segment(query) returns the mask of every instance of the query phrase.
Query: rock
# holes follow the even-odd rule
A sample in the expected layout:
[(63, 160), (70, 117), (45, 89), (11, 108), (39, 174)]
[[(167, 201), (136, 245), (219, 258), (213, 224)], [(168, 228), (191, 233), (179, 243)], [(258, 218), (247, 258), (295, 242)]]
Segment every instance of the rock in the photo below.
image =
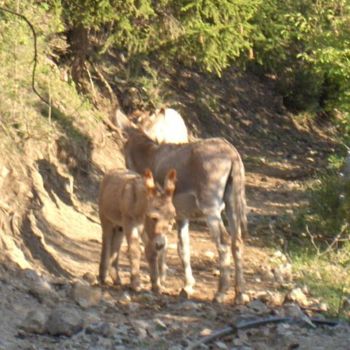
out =
[(190, 311), (196, 311), (200, 309), (201, 307), (202, 306), (198, 303), (194, 303), (196, 302), (186, 300), (185, 302), (179, 303), (178, 308), (183, 310)]
[(271, 268), (269, 267), (264, 266), (261, 271), (262, 272), (260, 272), (263, 279), (264, 280), (272, 280), (274, 277), (274, 273), (273, 273)]
[(278, 306), (282, 305), (282, 304), (284, 300), (284, 295), (278, 292), (269, 292), (268, 295), (268, 301), (271, 305)]
[(161, 320), (159, 319), (155, 319), (154, 322), (157, 328), (162, 330), (166, 330), (167, 329), (167, 325)]
[(204, 328), (200, 333), (199, 332), (200, 336), (204, 337), (209, 335), (213, 332), (212, 329), (206, 328)]
[(149, 327), (149, 323), (143, 320), (133, 320), (131, 323), (133, 327), (141, 339), (143, 339), (147, 337), (147, 330)]
[(251, 300), (251, 298), (249, 294), (247, 293), (242, 293), (239, 298), (236, 298), (235, 301), (238, 305), (241, 304), (239, 305), (244, 305), (250, 302)]
[(48, 319), (47, 326), (47, 330), (50, 335), (62, 335), (71, 336), (76, 333), (80, 331), (83, 327), (83, 319), (79, 312), (72, 308), (67, 306), (59, 306), (53, 310)]
[(216, 341), (214, 344), (216, 349), (221, 350), (227, 350), (228, 348), (228, 347), (224, 342), (220, 341)]
[(301, 289), (302, 288), (294, 288), (290, 292), (289, 291), (285, 297), (285, 301), (289, 302), (290, 301), (298, 303), (299, 305), (306, 306), (309, 304), (306, 296)]
[(273, 272), (275, 279), (278, 283), (291, 282), (293, 277), (292, 274), (292, 265), (288, 263), (284, 263), (286, 264), (279, 265), (275, 270), (274, 268)]
[(285, 317), (290, 317), (294, 319), (303, 323), (305, 323), (313, 328), (315, 328), (315, 326), (307, 315), (303, 312), (299, 306), (299, 305), (292, 303), (288, 303), (284, 305), (283, 309), (283, 313)]
[(204, 255), (211, 260), (213, 260), (217, 257), (216, 256), (215, 252), (211, 251), (212, 250), (208, 250), (204, 252)]
[(77, 304), (81, 306), (82, 308), (86, 308), (97, 305), (100, 302), (102, 295), (101, 289), (98, 287), (92, 287), (89, 285), (84, 284), (80, 282), (77, 282), (73, 287), (72, 294), (73, 292), (73, 298)]
[(53, 303), (57, 303), (59, 299), (58, 295), (49, 282), (40, 277), (29, 280), (28, 287), (29, 288), (28, 292), (35, 297), (38, 301), (42, 303), (45, 302)]
[(113, 324), (106, 322), (101, 322), (97, 323), (91, 324), (87, 327), (86, 328), (86, 333), (89, 334), (96, 334), (100, 335), (104, 337), (113, 337), (117, 332), (117, 328)]
[(289, 329), (291, 328), (289, 324), (287, 323), (279, 323), (276, 330), (277, 334), (281, 336), (287, 335), (291, 335), (292, 333), (293, 332)]
[(258, 314), (268, 313), (269, 309), (262, 301), (257, 299), (258, 300), (254, 300), (247, 304), (248, 307), (253, 310)]
[(216, 341), (215, 344), (215, 348), (219, 350), (227, 350), (228, 348), (226, 344), (224, 342), (220, 341)]
[(91, 285), (95, 285), (98, 284), (97, 278), (96, 275), (90, 272), (86, 272), (83, 276), (82, 278)]
[(128, 307), (131, 312), (135, 312), (140, 309), (140, 304), (135, 302), (132, 302), (128, 304)]
[(47, 316), (43, 311), (39, 310), (33, 310), (29, 311), (21, 326), (20, 327), (27, 332), (32, 333), (40, 334), (44, 334), (46, 331)]
[(84, 327), (86, 327), (92, 324), (97, 324), (101, 322), (101, 320), (99, 316), (95, 313), (86, 313), (85, 317), (84, 318)]
[(277, 250), (273, 255), (272, 258), (272, 260), (278, 260), (284, 263), (287, 262), (288, 259), (287, 258), (282, 252)]
[(130, 303), (131, 302), (131, 298), (130, 294), (126, 291), (124, 291), (121, 296), (120, 295), (119, 302), (120, 302), (124, 304)]

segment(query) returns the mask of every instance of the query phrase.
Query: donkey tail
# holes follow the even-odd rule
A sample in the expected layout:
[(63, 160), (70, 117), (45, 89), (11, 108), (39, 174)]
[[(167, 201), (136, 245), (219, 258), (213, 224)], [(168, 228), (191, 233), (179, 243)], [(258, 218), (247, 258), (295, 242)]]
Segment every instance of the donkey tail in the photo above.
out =
[(244, 238), (248, 236), (247, 214), (247, 210), (245, 188), (245, 171), (243, 163), (239, 155), (237, 153), (237, 158), (235, 157), (232, 162), (231, 175), (230, 173), (232, 190), (231, 198), (234, 210), (235, 218), (235, 224), (237, 225), (237, 229), (241, 228), (242, 236)]

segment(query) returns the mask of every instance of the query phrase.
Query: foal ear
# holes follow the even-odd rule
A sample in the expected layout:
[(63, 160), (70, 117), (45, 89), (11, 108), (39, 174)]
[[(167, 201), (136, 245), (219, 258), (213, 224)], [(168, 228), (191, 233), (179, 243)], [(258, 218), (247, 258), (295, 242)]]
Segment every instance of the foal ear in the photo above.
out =
[(164, 189), (166, 193), (168, 196), (172, 196), (175, 190), (175, 184), (177, 179), (176, 176), (176, 170), (174, 169), (170, 169), (165, 179), (164, 184)]
[(165, 115), (165, 108), (163, 107), (159, 109), (159, 113), (157, 114)]
[(146, 188), (149, 195), (154, 195), (155, 193), (155, 185), (153, 176), (152, 171), (148, 168), (147, 168), (144, 173), (144, 177), (145, 183)]

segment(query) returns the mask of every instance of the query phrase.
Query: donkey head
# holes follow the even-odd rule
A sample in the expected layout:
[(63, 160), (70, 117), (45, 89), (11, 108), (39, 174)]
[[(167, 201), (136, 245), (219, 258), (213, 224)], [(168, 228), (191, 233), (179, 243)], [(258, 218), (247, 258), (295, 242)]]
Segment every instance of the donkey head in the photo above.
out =
[(164, 182), (163, 188), (155, 184), (151, 170), (147, 169), (144, 176), (147, 191), (148, 203), (145, 215), (145, 232), (147, 236), (149, 249), (155, 253), (165, 247), (167, 239), (166, 236), (171, 229), (174, 222), (175, 214), (176, 214), (172, 199), (175, 190), (176, 174), (176, 169), (171, 169), (168, 173)]

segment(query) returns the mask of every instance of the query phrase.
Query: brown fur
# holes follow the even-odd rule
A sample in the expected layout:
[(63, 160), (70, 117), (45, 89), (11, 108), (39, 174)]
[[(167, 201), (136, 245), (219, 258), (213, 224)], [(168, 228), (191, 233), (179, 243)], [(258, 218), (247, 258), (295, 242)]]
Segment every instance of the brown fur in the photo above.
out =
[(166, 236), (175, 217), (175, 211), (172, 201), (175, 188), (176, 174), (175, 170), (168, 171), (163, 188), (154, 183), (152, 172), (146, 168), (143, 177), (133, 171), (120, 169), (115, 169), (106, 174), (101, 183), (99, 201), (99, 211), (102, 229), (102, 247), (99, 274), (100, 282), (104, 284), (109, 270), (114, 284), (120, 283), (118, 268), (119, 252), (124, 235), (126, 235), (129, 249), (129, 258), (131, 270), (131, 285), (134, 290), (140, 289), (140, 249), (139, 240), (140, 234), (144, 230), (143, 237), (145, 244), (146, 257), (149, 263), (152, 286), (152, 291), (160, 292), (161, 282), (165, 275)]

